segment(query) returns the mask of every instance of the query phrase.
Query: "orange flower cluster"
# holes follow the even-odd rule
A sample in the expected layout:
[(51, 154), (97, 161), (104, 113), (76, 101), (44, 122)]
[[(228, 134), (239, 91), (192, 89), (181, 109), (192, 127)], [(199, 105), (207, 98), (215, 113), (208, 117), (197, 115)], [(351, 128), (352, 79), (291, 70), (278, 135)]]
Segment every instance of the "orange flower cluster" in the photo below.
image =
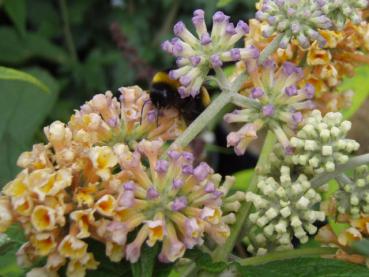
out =
[[(339, 92), (338, 87), (342, 82), (343, 77), (353, 77), (355, 67), (361, 64), (369, 64), (369, 59), (366, 55), (369, 49), (369, 26), (367, 22), (363, 22), (358, 26), (348, 22), (342, 31), (320, 30), (319, 33), (327, 42), (322, 49), (315, 41), (308, 49), (303, 49), (295, 39), (288, 44), (286, 49), (279, 48), (274, 55), (274, 59), (277, 63), (281, 64), (287, 61), (295, 63), (296, 65), (304, 67), (304, 76), (302, 85), (309, 83), (315, 86), (316, 92), (315, 101), (322, 112), (336, 111), (345, 107), (350, 103), (352, 92)], [(246, 37), (245, 42), (246, 45), (254, 45), (261, 50), (265, 48), (275, 37), (266, 38), (262, 35), (265, 25), (257, 20), (253, 19), (249, 22), (250, 32)]]
[(350, 251), (351, 245), (355, 242), (369, 237), (369, 216), (363, 214), (360, 218), (354, 219), (349, 217), (345, 215), (338, 217), (338, 222), (342, 223), (346, 223), (350, 225), (350, 226), (337, 235), (333, 230), (331, 226), (327, 225), (321, 228), (316, 236), (316, 240), (324, 244), (339, 248), (336, 253), (334, 257), (337, 259), (352, 263), (361, 264), (365, 264), (369, 267), (369, 259), (366, 257), (359, 254), (354, 254)]
[(119, 170), (117, 155), (113, 152), (113, 147), (117, 142), (124, 143), (128, 148), (133, 147), (144, 138), (167, 140), (174, 140), (181, 131), (183, 124), (175, 110), (166, 110), (159, 115), (149, 100), (149, 95), (138, 87), (121, 88), (120, 100), (114, 98), (110, 91), (96, 96), (73, 115), (67, 124), (57, 121), (43, 129), (49, 143), (34, 145), (32, 151), (22, 153), (16, 164), (24, 169), (4, 187), (0, 199), (0, 232), (4, 232), (12, 223), (20, 223), (28, 240), (17, 252), (18, 264), (27, 268), (39, 257), (48, 257), (45, 267), (32, 270), (29, 276), (39, 276), (43, 272), (52, 275), (68, 261), (67, 276), (84, 276), (87, 269), (96, 269), (98, 264), (93, 255), (87, 251), (88, 245), (84, 240), (89, 237), (106, 243), (106, 255), (113, 261), (119, 261), (123, 257), (124, 247), (118, 245), (111, 240), (106, 240), (101, 226), (105, 226), (106, 218), (111, 218), (116, 207), (117, 200), (111, 195), (112, 191), (116, 191), (125, 179), (133, 174)]

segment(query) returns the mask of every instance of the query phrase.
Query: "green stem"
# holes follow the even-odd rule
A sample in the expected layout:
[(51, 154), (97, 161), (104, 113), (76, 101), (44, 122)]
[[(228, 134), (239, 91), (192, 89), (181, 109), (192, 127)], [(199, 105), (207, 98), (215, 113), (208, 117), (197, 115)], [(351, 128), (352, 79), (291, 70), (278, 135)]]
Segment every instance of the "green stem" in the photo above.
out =
[(343, 164), (337, 166), (335, 171), (330, 173), (323, 173), (313, 178), (311, 181), (312, 186), (315, 188), (319, 187), (327, 183), (329, 180), (334, 179), (338, 176), (346, 171), (353, 169), (361, 165), (368, 164), (369, 164), (369, 154), (365, 154), (363, 155), (357, 156), (350, 159), (347, 163)]
[(305, 248), (301, 249), (291, 250), (276, 252), (271, 253), (264, 256), (259, 256), (243, 259), (237, 261), (243, 266), (253, 266), (267, 263), (280, 260), (291, 259), (299, 257), (305, 257), (316, 256), (327, 255), (336, 253), (337, 249), (335, 248), (323, 247), (318, 248)]
[(263, 64), (279, 47), (281, 41), (284, 35), (285, 34), (279, 34), (279, 35), (275, 37), (271, 43), (260, 53), (259, 62), (259, 64)]
[(196, 270), (196, 263), (192, 261), (187, 267), (185, 271), (181, 272), (180, 271), (180, 276), (185, 277), (190, 276), (194, 274)]
[(174, 21), (177, 15), (178, 11), (180, 7), (181, 2), (179, 1), (173, 1), (172, 5), (169, 12), (165, 17), (166, 19), (160, 30), (155, 36), (153, 41), (154, 41), (153, 45), (158, 45), (163, 37), (168, 33), (169, 33), (172, 25), (173, 25), (173, 21)]
[(222, 92), (216, 99), (211, 102), (211, 103), (201, 115), (197, 117), (195, 121), (193, 121), (189, 127), (175, 140), (173, 144), (178, 146), (183, 147), (187, 146), (213, 119), (227, 104), (231, 102), (232, 97), (233, 93), (226, 92)]
[(73, 38), (71, 32), (70, 28), (68, 11), (66, 1), (64, 0), (59, 0), (59, 4), (61, 12), (62, 19), (63, 21), (63, 29), (67, 48), (71, 56), (73, 61), (76, 62), (78, 61), (78, 58)]
[[(225, 244), (217, 247), (213, 254), (213, 259), (217, 261), (222, 260), (226, 260), (233, 249), (240, 232), (251, 210), (252, 206), (252, 202), (244, 202), (241, 207), (237, 214), (237, 218), (236, 222), (232, 227), (231, 233)], [(263, 166), (267, 161), (269, 155), (272, 150), (275, 143), (275, 134), (269, 131), (265, 140), (258, 162), (256, 166), (255, 171), (248, 188), (248, 191), (255, 192), (257, 191), (257, 186), (258, 176)]]
[(336, 178), (337, 182), (342, 186), (343, 186), (347, 184), (351, 184), (352, 182), (352, 181), (346, 174), (343, 173), (339, 174)]

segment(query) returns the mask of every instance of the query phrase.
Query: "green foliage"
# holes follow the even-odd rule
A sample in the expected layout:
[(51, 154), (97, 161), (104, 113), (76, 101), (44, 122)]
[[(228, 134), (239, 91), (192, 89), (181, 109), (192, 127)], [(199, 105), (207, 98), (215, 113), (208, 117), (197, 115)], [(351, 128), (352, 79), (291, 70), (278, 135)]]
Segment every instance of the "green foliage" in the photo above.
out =
[(255, 277), (267, 277), (271, 276), (276, 277), (288, 277), (292, 276), (299, 277), (326, 277), (330, 276), (339, 277), (361, 277), (368, 276), (369, 272), (365, 266), (351, 264), (336, 260), (317, 258), (296, 258), (294, 259), (273, 262), (256, 266), (241, 267), (240, 272), (242, 276)]
[(40, 89), (44, 92), (49, 93), (49, 91), (48, 87), (36, 78), (31, 75), (21, 71), (10, 68), (0, 66), (0, 80), (15, 80), (27, 82), (34, 85)]
[(4, 5), (4, 9), (13, 22), (16, 27), (22, 36), (23, 35), (25, 34), (26, 20), (26, 0), (4, 0), (6, 1), (2, 4)]
[(340, 88), (340, 91), (353, 90), (354, 94), (352, 101), (352, 105), (348, 109), (343, 112), (345, 118), (349, 118), (353, 116), (369, 96), (369, 65), (361, 66), (361, 67), (357, 68), (356, 73), (354, 77), (349, 79), (349, 78), (345, 79), (343, 83)]
[(233, 2), (235, 0), (219, 0), (217, 6), (217, 7), (221, 8), (226, 6)]
[(156, 260), (159, 249), (159, 245), (157, 244), (156, 243), (154, 247), (150, 247), (145, 244), (142, 248), (141, 251), (141, 255), (139, 261), (133, 264), (131, 264), (132, 273), (134, 277), (149, 277), (153, 276), (153, 273)]
[[(89, 247), (88, 251), (93, 252), (96, 260), (100, 263), (97, 269), (98, 270), (88, 271), (86, 276), (93, 277), (107, 277), (105, 276), (114, 277), (129, 276), (130, 264), (124, 260), (118, 263), (113, 262), (105, 255), (104, 246), (99, 242), (92, 240), (87, 241)], [(60, 274), (61, 277), (65, 275)], [(62, 269), (65, 270), (65, 268)]]
[(6, 233), (10, 239), (11, 243), (5, 253), (1, 252), (0, 255), (0, 276), (13, 277), (20, 277), (25, 275), (25, 271), (18, 266), (16, 262), (16, 253), (19, 248), (25, 240), (24, 235), (22, 228), (18, 225), (12, 225)]
[(0, 27), (0, 37), (2, 42), (0, 45), (0, 63), (12, 65), (24, 64), (32, 60), (37, 59), (40, 61), (50, 62), (60, 64), (64, 64), (68, 62), (68, 57), (65, 51), (60, 47), (52, 43), (40, 35), (36, 34), (28, 33), (21, 38), (13, 28), (5, 27)]
[(194, 249), (194, 250), (187, 251), (186, 256), (187, 257), (191, 259), (195, 262), (197, 266), (200, 270), (212, 273), (220, 273), (227, 269), (229, 265), (228, 263), (224, 262), (214, 262), (209, 254), (205, 253), (198, 249)]
[(39, 88), (26, 82), (21, 82), (17, 80), (0, 80), (0, 96), (2, 100), (0, 103), (0, 153), (0, 184), (3, 185), (13, 177), (19, 170), (16, 166), (16, 160), (20, 153), (30, 148), (36, 130), (40, 129), (41, 126), (49, 112), (52, 108), (56, 99), (58, 91), (58, 85), (54, 79), (45, 71), (37, 68), (26, 71), (46, 84), (50, 93), (46, 94)]
[(249, 170), (245, 170), (235, 173), (234, 175), (236, 179), (235, 185), (234, 185), (232, 189), (237, 190), (246, 191), (248, 187), (252, 177), (254, 173), (254, 170), (252, 169), (247, 169)]
[(361, 239), (363, 240), (355, 241), (354, 241), (351, 247), (352, 251), (359, 254), (363, 255), (367, 257), (369, 257), (369, 240), (367, 239)]

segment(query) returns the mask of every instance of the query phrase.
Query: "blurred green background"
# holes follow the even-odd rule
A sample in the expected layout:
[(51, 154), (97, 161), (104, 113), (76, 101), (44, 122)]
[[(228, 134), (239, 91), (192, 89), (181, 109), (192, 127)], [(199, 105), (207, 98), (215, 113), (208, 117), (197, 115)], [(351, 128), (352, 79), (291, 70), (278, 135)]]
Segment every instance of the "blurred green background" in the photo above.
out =
[(72, 112), (93, 95), (111, 89), (114, 93), (119, 87), (138, 84), (147, 89), (153, 72), (170, 67), (173, 63), (173, 58), (163, 53), (160, 48), (161, 42), (172, 36), (172, 26), (179, 18), (190, 25), (193, 10), (200, 8), (204, 9), (209, 23), (214, 12), (220, 9), (232, 15), (233, 20), (246, 19), (254, 15), (254, 1), (246, 0), (192, 0), (182, 1), (160, 0), (153, 1), (143, 0), (68, 0), (0, 0), (0, 66), (13, 68), (30, 73), (48, 86), (48, 94), (29, 83), (0, 78), (0, 184), (2, 185), (13, 177), (18, 170), (15, 165), (18, 155), (23, 151), (29, 149), (33, 143), (43, 141), (42, 127), (55, 120), (67, 121)]

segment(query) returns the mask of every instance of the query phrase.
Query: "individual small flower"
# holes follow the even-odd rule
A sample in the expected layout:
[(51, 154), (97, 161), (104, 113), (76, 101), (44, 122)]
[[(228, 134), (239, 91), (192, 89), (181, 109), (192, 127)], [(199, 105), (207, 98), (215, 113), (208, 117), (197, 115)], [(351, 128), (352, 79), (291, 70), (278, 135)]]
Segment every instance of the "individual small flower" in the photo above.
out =
[(273, 60), (267, 60), (264, 64), (262, 72), (253, 72), (251, 76), (253, 84), (253, 89), (244, 92), (249, 95), (233, 102), (241, 108), (229, 114), (225, 115), (224, 120), (229, 123), (246, 123), (239, 131), (230, 133), (227, 138), (228, 146), (234, 146), (236, 154), (240, 155), (244, 153), (249, 143), (257, 138), (257, 131), (265, 127), (273, 131), (287, 152), (290, 151), (289, 137), (293, 134), (295, 129), (303, 119), (302, 111), (307, 110), (312, 108), (313, 104), (310, 99), (314, 96), (314, 88), (309, 84), (299, 90), (296, 83), (300, 81), (303, 75), (302, 70), (291, 63), (287, 62), (281, 67), (276, 70)]
[(338, 29), (342, 29), (349, 20), (355, 24), (360, 24), (362, 20), (361, 15), (361, 10), (368, 6), (368, 0), (344, 0), (346, 1), (338, 0), (320, 0), (319, 3), (324, 14), (332, 20)]
[(37, 205), (34, 209), (31, 215), (31, 222), (34, 228), (39, 231), (49, 231), (55, 228), (56, 226), (56, 219), (55, 210), (47, 206), (41, 205)]
[[(193, 167), (194, 158), (192, 154), (178, 149), (170, 149), (166, 158), (161, 158), (163, 141), (150, 141), (144, 140), (138, 144), (137, 150), (133, 153), (125, 145), (116, 145), (114, 149), (119, 161), (122, 170), (126, 172), (133, 172), (122, 186), (122, 191), (117, 199), (117, 206), (113, 214), (113, 222), (108, 225), (107, 232), (113, 241), (125, 248), (125, 258), (133, 263), (139, 259), (142, 246), (145, 242), (151, 247), (160, 242), (164, 243), (158, 258), (163, 262), (173, 262), (182, 257), (186, 249), (191, 249), (197, 245), (201, 245), (206, 235), (213, 239), (218, 244), (223, 244), (230, 233), (228, 225), (235, 222), (234, 212), (240, 208), (240, 203), (244, 198), (244, 194), (240, 192), (227, 197), (227, 193), (235, 180), (229, 176), (221, 186), (221, 179), (206, 162)], [(137, 234), (132, 241), (127, 242), (130, 233), (137, 230)]]
[(361, 213), (364, 214), (369, 214), (369, 170), (368, 166), (364, 165), (355, 169), (352, 180), (350, 178), (345, 182), (340, 182), (340, 189), (336, 192), (335, 196), (337, 203), (337, 208), (338, 212), (344, 214), (348, 213), (351, 217), (355, 218), (359, 218)]
[[(250, 215), (249, 220), (258, 228), (262, 231), (262, 236), (266, 238), (260, 239), (263, 243), (266, 239), (278, 245), (289, 248), (292, 247), (291, 241), (294, 236), (302, 243), (308, 242), (308, 236), (316, 233), (317, 227), (312, 224), (316, 221), (322, 221), (326, 218), (324, 212), (316, 211), (314, 207), (321, 201), (321, 196), (312, 188), (310, 183), (305, 175), (299, 175), (296, 180), (292, 180), (289, 167), (282, 166), (280, 172), (280, 177), (278, 181), (272, 177), (262, 176), (257, 185), (259, 193), (246, 192), (246, 201), (252, 202), (255, 208), (255, 212)], [(259, 252), (255, 248), (253, 252)]]
[(5, 232), (10, 226), (13, 222), (13, 216), (10, 200), (5, 197), (1, 197), (0, 200), (0, 233)]
[(91, 148), (89, 153), (89, 157), (93, 165), (96, 170), (96, 174), (100, 176), (103, 180), (107, 180), (110, 176), (111, 174), (111, 170), (117, 163), (117, 159), (113, 152), (111, 148), (107, 146), (96, 146), (92, 148)]
[(75, 236), (80, 239), (82, 238), (86, 238), (90, 236), (89, 227), (90, 225), (94, 225), (95, 221), (94, 214), (94, 210), (92, 209), (89, 209), (85, 210), (79, 210), (75, 211), (70, 214), (70, 218), (74, 221), (79, 231), (79, 233)]
[(22, 153), (19, 157), (17, 161), (17, 166), (21, 167), (22, 168), (28, 168), (33, 170), (51, 167), (52, 165), (51, 156), (52, 158), (51, 152), (49, 147), (44, 145), (45, 144), (37, 144), (33, 145), (32, 151), (27, 151)]
[(64, 237), (64, 238), (61, 242), (58, 247), (59, 253), (63, 256), (67, 258), (71, 258), (72, 260), (77, 259), (79, 259), (83, 257), (87, 254), (87, 244), (83, 241), (79, 239), (78, 239), (72, 235), (68, 235)]
[(341, 113), (328, 113), (323, 117), (319, 110), (314, 110), (306, 120), (304, 125), (295, 137), (291, 138), (291, 144), (295, 149), (292, 159), (293, 163), (296, 164), (311, 168), (314, 172), (319, 173), (326, 171), (330, 172), (334, 171), (337, 164), (341, 164), (347, 162), (350, 154), (359, 149), (359, 145), (356, 141), (349, 139), (345, 139), (351, 127), (351, 122), (347, 121), (344, 121)]
[(73, 277), (85, 276), (87, 270), (92, 270), (97, 269), (97, 268), (99, 264), (95, 259), (92, 253), (87, 253), (82, 257), (78, 259), (73, 259), (68, 263), (67, 270), (67, 275)]
[(53, 233), (37, 233), (31, 237), (30, 241), (34, 247), (35, 253), (36, 254), (40, 256), (46, 256), (49, 254), (56, 248), (57, 244), (55, 240), (55, 237), (51, 234)]
[(318, 32), (319, 29), (328, 29), (332, 27), (332, 23), (329, 17), (324, 14), (317, 0), (303, 0), (299, 1), (293, 0), (264, 0), (258, 5), (259, 9), (256, 14), (256, 18), (261, 21), (266, 23), (267, 27), (263, 31), (263, 35), (268, 38), (276, 33), (284, 35), (283, 36), (280, 43), (280, 48), (286, 48), (291, 39), (296, 39), (302, 48), (308, 48), (313, 41), (318, 41), (321, 47), (325, 45), (326, 41)]
[(243, 36), (249, 32), (248, 24), (240, 20), (235, 27), (229, 20), (229, 16), (220, 11), (216, 12), (213, 16), (213, 27), (209, 33), (205, 24), (204, 14), (204, 10), (196, 10), (192, 19), (197, 37), (192, 34), (180, 20), (174, 27), (174, 34), (177, 36), (170, 41), (165, 41), (162, 45), (163, 50), (177, 57), (177, 61), (178, 69), (172, 70), (169, 74), (172, 79), (180, 80), (181, 86), (178, 91), (182, 97), (195, 96), (200, 93), (200, 89), (211, 69), (217, 69), (223, 66), (224, 63), (258, 58), (259, 52), (255, 47), (237, 48), (233, 47)]

